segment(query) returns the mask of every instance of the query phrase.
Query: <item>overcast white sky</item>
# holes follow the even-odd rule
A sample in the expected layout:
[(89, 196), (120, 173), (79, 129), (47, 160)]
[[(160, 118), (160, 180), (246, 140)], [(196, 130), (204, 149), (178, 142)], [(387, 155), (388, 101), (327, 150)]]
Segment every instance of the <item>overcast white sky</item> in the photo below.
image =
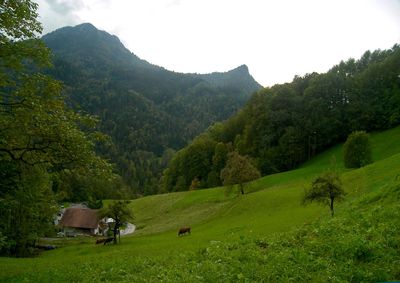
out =
[(367, 50), (386, 49), (400, 42), (400, 0), (212, 0), (35, 0), (39, 5), (40, 20), (46, 33), (64, 26), (90, 22), (98, 28), (118, 36), (127, 48), (141, 58), (153, 63), (178, 72), (205, 73), (230, 70), (242, 64), (246, 64), (254, 78), (261, 84), (265, 86), (291, 81), (295, 75), (303, 75), (314, 71), (324, 72), (334, 65), (351, 57), (358, 58)]

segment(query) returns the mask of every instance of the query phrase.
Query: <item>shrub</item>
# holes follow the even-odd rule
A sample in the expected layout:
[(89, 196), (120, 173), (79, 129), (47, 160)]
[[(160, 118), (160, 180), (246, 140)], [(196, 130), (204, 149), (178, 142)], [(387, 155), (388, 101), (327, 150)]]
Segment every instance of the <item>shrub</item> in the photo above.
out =
[(339, 175), (335, 172), (326, 172), (322, 174), (313, 180), (312, 184), (310, 189), (306, 190), (306, 191), (303, 197), (303, 203), (311, 202), (315, 201), (323, 203), (327, 203), (329, 206), (331, 211), (331, 215), (334, 216), (334, 200), (338, 201), (342, 200), (345, 194), (344, 190), (343, 190), (341, 181)]
[(349, 135), (343, 147), (344, 160), (344, 164), (346, 168), (359, 168), (372, 163), (372, 155), (369, 135), (364, 131), (356, 131)]

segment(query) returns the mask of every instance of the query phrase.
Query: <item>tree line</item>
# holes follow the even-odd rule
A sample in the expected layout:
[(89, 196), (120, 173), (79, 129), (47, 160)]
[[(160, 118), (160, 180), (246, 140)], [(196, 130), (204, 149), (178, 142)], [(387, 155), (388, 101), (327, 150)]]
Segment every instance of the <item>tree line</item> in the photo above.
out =
[(177, 152), (164, 172), (161, 180), (163, 191), (176, 191), (187, 190), (195, 178), (199, 184), (199, 189), (222, 185), (221, 171), (226, 165), (228, 153), (236, 151), (241, 155), (246, 155), (252, 158), (258, 169), (265, 175), (292, 169), (333, 145), (344, 141), (352, 131), (364, 131), (368, 132), (390, 128), (400, 124), (400, 47), (397, 43), (389, 50), (366, 51), (359, 60), (351, 59), (341, 62), (323, 74), (313, 73), (295, 77), (292, 82), (262, 89), (253, 95), (244, 108), (226, 121), (214, 124), (185, 148)]

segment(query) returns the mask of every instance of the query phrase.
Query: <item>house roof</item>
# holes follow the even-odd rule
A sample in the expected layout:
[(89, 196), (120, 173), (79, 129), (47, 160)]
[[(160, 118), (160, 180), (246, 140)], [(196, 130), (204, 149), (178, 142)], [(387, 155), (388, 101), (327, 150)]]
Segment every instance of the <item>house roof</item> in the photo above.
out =
[(72, 208), (68, 208), (64, 213), (59, 223), (62, 227), (86, 228), (97, 228), (98, 226), (99, 221), (99, 217), (96, 210), (86, 208), (82, 208), (74, 207)]

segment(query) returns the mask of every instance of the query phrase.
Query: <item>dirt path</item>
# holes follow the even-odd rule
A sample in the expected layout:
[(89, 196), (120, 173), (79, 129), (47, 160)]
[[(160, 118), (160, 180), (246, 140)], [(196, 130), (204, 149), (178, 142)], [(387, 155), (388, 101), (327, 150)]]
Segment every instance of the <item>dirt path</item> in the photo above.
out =
[(134, 232), (136, 228), (136, 226), (134, 224), (128, 223), (126, 228), (125, 229), (120, 231), (120, 235), (122, 236), (134, 233)]

